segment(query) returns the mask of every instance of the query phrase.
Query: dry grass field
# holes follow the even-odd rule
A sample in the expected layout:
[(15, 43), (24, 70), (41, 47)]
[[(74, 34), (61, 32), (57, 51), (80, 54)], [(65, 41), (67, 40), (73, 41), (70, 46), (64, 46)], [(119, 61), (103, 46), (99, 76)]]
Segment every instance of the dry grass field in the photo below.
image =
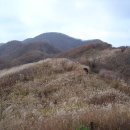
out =
[(127, 85), (122, 82), (117, 81), (112, 79), (105, 78), (94, 73), (90, 70), (88, 74), (84, 71), (83, 67), (80, 63), (72, 61), (68, 59), (64, 58), (50, 58), (45, 60), (12, 68), (0, 71), (0, 122), (0, 130), (76, 130), (80, 125), (84, 125), (89, 127), (90, 122), (94, 122), (94, 130), (130, 130), (130, 89)]

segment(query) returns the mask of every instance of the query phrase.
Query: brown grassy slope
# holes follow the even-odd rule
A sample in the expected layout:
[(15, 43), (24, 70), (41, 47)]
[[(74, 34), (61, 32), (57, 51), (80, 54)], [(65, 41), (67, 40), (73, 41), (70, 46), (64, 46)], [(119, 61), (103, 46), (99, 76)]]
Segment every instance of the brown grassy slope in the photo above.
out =
[(0, 69), (6, 68), (18, 65), (29, 63), (35, 62), (48, 57), (51, 57), (56, 54), (60, 53), (60, 51), (54, 47), (50, 45), (46, 42), (45, 41), (41, 42), (37, 42), (26, 44), (21, 43), (23, 42), (13, 41), (11, 42), (10, 42), (0, 47)]
[(81, 46), (74, 49), (72, 49), (64, 53), (58, 55), (58, 57), (63, 57), (70, 58), (75, 59), (73, 58), (77, 59), (78, 57), (78, 59), (83, 56), (86, 56), (88, 58), (90, 55), (92, 57), (93, 56), (97, 54), (99, 54), (97, 53), (105, 49), (110, 48), (111, 48), (111, 45), (104, 42), (99, 42), (101, 41), (97, 42), (96, 42)]
[[(130, 63), (129, 56), (130, 58), (130, 49), (129, 47), (125, 47), (113, 48), (108, 44), (102, 43), (95, 43), (93, 44), (85, 45), (75, 49), (73, 49), (65, 53), (63, 53), (57, 56), (58, 57), (63, 57), (68, 58), (79, 61), (80, 63), (85, 64), (90, 66), (91, 70), (97, 73), (102, 73), (102, 69), (105, 73), (109, 73), (111, 71), (110, 77), (112, 77), (111, 75), (116, 75), (115, 77), (119, 79), (122, 79), (126, 81), (124, 82), (130, 83)], [(109, 74), (104, 74), (107, 75)]]
[(101, 78), (97, 75), (89, 74), (87, 76), (83, 69), (81, 64), (62, 58), (57, 59), (49, 59), (42, 61), (30, 64), (7, 70), (0, 71), (0, 75), (1, 99), (1, 106), (0, 110), (1, 114), (0, 129), (3, 130), (18, 130), (16, 129), (25, 130), (63, 130), (74, 129), (82, 124), (87, 125), (93, 120), (96, 126), (95, 130), (96, 129), (105, 130), (124, 130), (124, 128), (130, 128), (128, 123), (129, 121), (129, 107), (130, 99), (129, 94), (130, 90), (126, 87), (119, 83), (115, 81), (110, 80), (105, 80)]

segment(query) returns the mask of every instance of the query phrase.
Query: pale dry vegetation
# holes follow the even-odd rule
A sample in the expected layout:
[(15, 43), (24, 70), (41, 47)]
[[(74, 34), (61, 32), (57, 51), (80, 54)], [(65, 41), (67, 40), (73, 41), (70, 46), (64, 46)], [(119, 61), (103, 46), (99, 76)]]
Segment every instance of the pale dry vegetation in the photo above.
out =
[[(104, 75), (104, 77), (109, 78), (123, 80), (125, 80), (123, 81), (130, 85), (130, 58), (129, 60), (130, 54), (130, 48), (125, 46), (116, 48), (113, 47), (109, 44), (103, 43), (99, 42), (101, 43), (96, 42), (91, 44), (91, 43), (87, 45), (81, 46), (75, 49), (73, 49), (67, 52), (61, 54), (56, 57), (64, 57), (78, 61), (82, 64), (88, 65), (91, 69), (92, 72), (100, 74), (102, 70), (106, 70), (103, 72), (105, 72), (102, 76)], [(111, 73), (107, 73), (110, 72), (111, 70)]]
[(0, 117), (0, 130), (74, 130), (81, 125), (89, 126), (90, 121), (94, 123), (95, 130), (119, 130), (130, 129), (130, 104), (130, 89), (128, 92), (128, 87), (121, 83), (115, 80), (109, 79), (105, 80), (104, 78), (92, 73), (86, 74), (84, 70), (82, 65), (78, 63), (67, 59), (61, 58), (54, 59), (48, 59), (38, 62), (31, 64), (25, 65), (7, 70), (0, 71), (0, 85), (1, 89), (0, 92), (1, 96)]

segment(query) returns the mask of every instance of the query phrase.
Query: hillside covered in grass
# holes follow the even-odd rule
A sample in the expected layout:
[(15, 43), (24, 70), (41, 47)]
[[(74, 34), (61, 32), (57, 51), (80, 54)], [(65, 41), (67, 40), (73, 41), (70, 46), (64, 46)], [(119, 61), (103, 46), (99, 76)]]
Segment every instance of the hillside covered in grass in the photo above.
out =
[(51, 57), (55, 55), (60, 53), (60, 51), (53, 46), (52, 46), (47, 42), (46, 41), (30, 43), (26, 44), (21, 43), (23, 42), (17, 41), (12, 41), (10, 42), (9, 42), (0, 46), (0, 70), (3, 69), (7, 68), (11, 68), (11, 67), (20, 65), (34, 62), (45, 59), (46, 58)]
[(87, 44), (87, 41), (84, 43), (82, 40), (74, 38), (64, 34), (60, 33), (52, 32), (47, 32), (49, 33), (44, 33), (37, 36), (33, 38), (29, 38), (22, 41), (13, 40), (3, 44), (0, 44), (0, 69), (11, 68), (11, 67), (20, 65), (34, 62), (45, 59), (46, 58), (54, 57), (55, 55), (73, 48), (78, 47), (84, 44)]
[(56, 57), (58, 55), (67, 52), (67, 54), (69, 50), (72, 49), (83, 46), (83, 45), (101, 43), (99, 44), (106, 43), (102, 41), (97, 39), (87, 40), (82, 40), (75, 38), (69, 36), (61, 33), (53, 32), (47, 32), (49, 33), (44, 33), (37, 36), (33, 38), (29, 38), (22, 41), (13, 40), (3, 44), (0, 44), (0, 70), (7, 68), (11, 68), (12, 67), (29, 63), (31, 63), (48, 58)]
[(80, 126), (84, 125), (89, 128), (89, 122), (94, 122), (94, 126), (95, 130), (119, 130), (130, 129), (130, 124), (129, 126), (130, 118), (129, 119), (130, 112), (129, 110), (130, 106), (130, 88), (125, 84), (116, 80), (110, 79), (105, 79), (89, 70), (89, 75), (83, 70), (84, 66), (78, 62), (75, 62), (65, 58), (51, 58), (45, 60), (8, 69), (0, 71), (0, 97), (0, 130), (74, 130)]
[(119, 47), (116, 48), (107, 43), (99, 41), (95, 41), (95, 43), (92, 43), (84, 45), (74, 49), (72, 49), (68, 51), (58, 55), (57, 57), (64, 58), (68, 58), (72, 60), (80, 62), (82, 64), (88, 65), (94, 73), (96, 73), (102, 76), (102, 77), (119, 80), (122, 80), (128, 84), (130, 84), (130, 47), (125, 46)]

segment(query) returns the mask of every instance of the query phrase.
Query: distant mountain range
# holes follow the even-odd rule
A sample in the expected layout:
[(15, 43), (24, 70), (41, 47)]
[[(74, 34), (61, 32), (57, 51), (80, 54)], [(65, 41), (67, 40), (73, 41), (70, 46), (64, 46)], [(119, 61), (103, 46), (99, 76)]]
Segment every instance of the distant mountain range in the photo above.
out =
[(25, 43), (34, 43), (44, 41), (48, 42), (49, 44), (55, 47), (61, 51), (65, 51), (70, 49), (73, 48), (77, 47), (82, 45), (83, 41), (79, 39), (76, 39), (61, 33), (51, 32), (49, 33), (44, 33), (37, 36), (36, 37), (27, 39), (22, 42)]
[(4, 44), (2, 43), (0, 43), (0, 46)]
[(37, 61), (50, 57), (56, 57), (56, 56), (61, 54), (62, 52), (63, 54), (65, 53), (72, 49), (77, 48), (81, 46), (85, 45), (90, 44), (96, 44), (98, 43), (106, 45), (105, 42), (102, 41), (97, 39), (92, 40), (88, 40), (84, 41), (79, 39), (73, 38), (61, 33), (52, 32), (48, 33), (44, 33), (37, 36), (33, 38), (29, 38), (23, 41), (19, 41), (15, 40), (8, 42), (7, 43), (0, 46), (0, 69), (6, 68), (18, 65), (29, 63)]
[(88, 55), (93, 56), (93, 55), (97, 55), (98, 56), (97, 52), (101, 52), (99, 51), (104, 50), (108, 48), (112, 48), (111, 44), (109, 44), (100, 40), (96, 39), (94, 40), (90, 40), (83, 42), (87, 44), (83, 44), (83, 45), (76, 48), (71, 49), (58, 55), (57, 57), (58, 57), (62, 58), (61, 57), (73, 59), (79, 59), (83, 57), (86, 57), (86, 59)]
[(0, 69), (18, 65), (23, 64), (24, 64), (37, 61), (43, 59), (48, 58), (46, 57), (51, 57), (56, 54), (60, 53), (60, 51), (46, 42), (42, 42), (44, 41), (34, 43), (24, 44), (22, 42), (18, 41), (12, 41), (10, 42), (9, 42), (1, 46), (0, 47)]
[(5, 44), (2, 43), (2, 46), (0, 43), (0, 69), (9, 68), (11, 67), (20, 65), (34, 62), (48, 58), (52, 57), (61, 58), (68, 58), (74, 60), (75, 60), (81, 63), (89, 66), (92, 67), (93, 71), (99, 73), (103, 69), (111, 70), (115, 72), (119, 75), (124, 78), (128, 81), (128, 80), (130, 76), (130, 59), (129, 61), (130, 53), (130, 48), (128, 47), (121, 47), (115, 48), (111, 45), (103, 41), (98, 39), (88, 40), (82, 40), (74, 38), (71, 37), (61, 33), (49, 32), (51, 33), (44, 33), (33, 38), (30, 38), (23, 41), (19, 41), (15, 40), (8, 42)]

